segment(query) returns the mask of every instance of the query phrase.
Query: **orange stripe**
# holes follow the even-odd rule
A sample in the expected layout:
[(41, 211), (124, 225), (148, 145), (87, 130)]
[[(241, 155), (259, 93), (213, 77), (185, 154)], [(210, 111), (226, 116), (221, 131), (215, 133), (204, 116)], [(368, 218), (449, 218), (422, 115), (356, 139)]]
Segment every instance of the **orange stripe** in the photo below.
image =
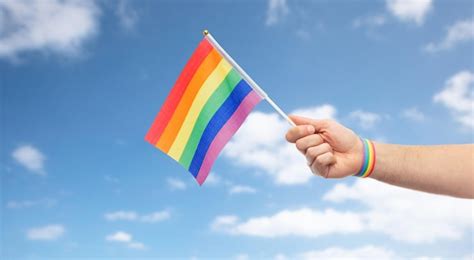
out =
[(156, 147), (160, 148), (163, 152), (168, 153), (169, 150), (174, 141), (189, 110), (194, 100), (196, 95), (204, 82), (216, 67), (219, 63), (222, 58), (218, 52), (214, 48), (206, 58), (201, 65), (194, 75), (181, 99), (180, 102), (173, 115), (156, 145)]
[(367, 140), (367, 143), (369, 147), (369, 151), (368, 156), (370, 156), (369, 161), (369, 165), (366, 171), (363, 175), (362, 177), (364, 178), (368, 177), (373, 170), (375, 163), (375, 152), (373, 144), (370, 140)]

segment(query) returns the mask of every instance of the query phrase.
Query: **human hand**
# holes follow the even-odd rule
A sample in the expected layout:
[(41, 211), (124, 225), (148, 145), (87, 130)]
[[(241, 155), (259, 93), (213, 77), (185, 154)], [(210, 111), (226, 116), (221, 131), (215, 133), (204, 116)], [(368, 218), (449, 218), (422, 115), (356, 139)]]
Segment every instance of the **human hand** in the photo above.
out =
[(363, 144), (359, 137), (351, 130), (332, 120), (318, 120), (295, 116), (290, 116), (297, 126), (292, 128), (287, 132), (286, 137), (287, 141), (296, 144), (297, 149), (305, 155), (309, 166), (314, 174), (318, 174), (325, 178), (340, 178), (353, 175), (359, 171), (362, 164), (363, 156)]

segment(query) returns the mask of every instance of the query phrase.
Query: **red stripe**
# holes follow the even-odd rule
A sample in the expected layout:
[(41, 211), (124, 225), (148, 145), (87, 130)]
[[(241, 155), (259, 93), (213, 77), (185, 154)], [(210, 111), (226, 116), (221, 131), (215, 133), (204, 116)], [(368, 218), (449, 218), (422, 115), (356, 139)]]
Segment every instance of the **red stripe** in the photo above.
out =
[(154, 145), (157, 143), (165, 128), (173, 114), (190, 81), (202, 62), (213, 49), (212, 45), (204, 38), (200, 43), (182, 71), (174, 86), (171, 90), (162, 107), (158, 113), (153, 123), (144, 139)]
[(371, 167), (370, 170), (364, 178), (365, 178), (369, 177), (372, 173), (375, 167), (376, 158), (376, 154), (375, 147), (372, 141), (370, 140), (368, 140), (369, 143), (372, 148), (373, 156), (373, 160), (370, 166)]

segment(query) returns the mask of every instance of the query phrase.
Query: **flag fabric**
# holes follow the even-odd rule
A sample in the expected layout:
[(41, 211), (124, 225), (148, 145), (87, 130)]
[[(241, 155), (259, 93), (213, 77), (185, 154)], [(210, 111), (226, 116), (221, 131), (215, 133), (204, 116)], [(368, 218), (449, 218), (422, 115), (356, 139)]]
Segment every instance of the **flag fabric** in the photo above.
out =
[(144, 139), (178, 162), (192, 174), (200, 185), (205, 181), (217, 157), (226, 144), (239, 128), (253, 108), (263, 99), (242, 77), (208, 40), (204, 38), (200, 43), (186, 65), (157, 115)]

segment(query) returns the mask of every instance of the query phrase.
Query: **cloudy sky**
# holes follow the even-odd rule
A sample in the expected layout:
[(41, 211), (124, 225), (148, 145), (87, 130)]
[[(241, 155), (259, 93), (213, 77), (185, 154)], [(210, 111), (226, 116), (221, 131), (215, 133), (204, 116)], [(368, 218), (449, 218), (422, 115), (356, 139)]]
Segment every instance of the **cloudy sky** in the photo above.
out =
[(474, 124), (474, 31), (473, 2), (468, 0), (368, 1), (197, 1), (17, 0), (0, 0), (1, 150), (1, 259), (84, 257), (157, 257), (190, 259), (223, 258), (248, 259), (322, 259), (332, 257), (373, 258), (382, 259), (416, 257), (422, 259), (471, 258), (473, 253), (473, 222), (471, 201), (414, 192), (363, 179), (325, 180), (312, 176), (303, 157), (283, 139), (288, 126), (265, 102), (260, 103), (219, 157), (207, 182), (200, 188), (192, 176), (171, 159), (144, 141), (144, 136), (179, 73), (201, 38), (205, 27), (285, 111), (317, 118), (335, 118), (363, 136), (382, 142), (415, 144), (472, 143)]

